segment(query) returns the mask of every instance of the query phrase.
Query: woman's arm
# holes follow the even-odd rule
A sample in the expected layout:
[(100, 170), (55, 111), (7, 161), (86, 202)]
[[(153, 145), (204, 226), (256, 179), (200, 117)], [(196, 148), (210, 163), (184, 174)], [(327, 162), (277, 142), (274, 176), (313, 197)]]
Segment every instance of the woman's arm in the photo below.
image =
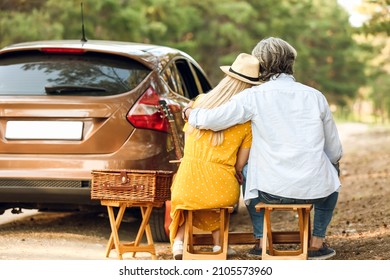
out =
[(250, 149), (251, 148), (245, 148), (241, 147), (238, 152), (237, 155), (237, 160), (235, 165), (236, 173), (236, 177), (240, 185), (241, 183), (242, 185), (243, 179), (242, 170), (244, 166), (247, 162), (249, 157)]

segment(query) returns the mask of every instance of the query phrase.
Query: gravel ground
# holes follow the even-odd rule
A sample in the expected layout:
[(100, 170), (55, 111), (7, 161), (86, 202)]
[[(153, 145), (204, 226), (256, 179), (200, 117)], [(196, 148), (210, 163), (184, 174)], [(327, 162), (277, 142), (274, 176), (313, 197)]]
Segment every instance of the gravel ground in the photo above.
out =
[[(343, 185), (336, 211), (330, 227), (327, 240), (338, 253), (333, 259), (340, 260), (377, 260), (390, 259), (390, 231), (388, 225), (390, 221), (390, 191), (389, 187), (390, 181), (390, 129), (382, 127), (371, 127), (367, 125), (346, 123), (338, 125), (344, 148), (345, 154), (341, 162), (342, 173), (341, 177)], [(0, 260), (102, 260), (106, 259), (117, 260), (116, 253), (112, 252), (108, 258), (105, 257), (105, 247), (110, 234), (110, 229), (107, 216), (103, 214), (91, 213), (39, 213), (29, 210), (25, 210), (23, 215), (11, 215), (8, 211), (0, 217)], [(231, 231), (251, 231), (249, 219), (242, 202), (239, 211), (231, 217)], [(120, 236), (121, 241), (128, 241), (134, 238), (139, 221), (129, 215), (125, 215), (125, 221), (121, 227)], [(156, 243), (156, 251), (160, 260), (172, 259), (169, 243)], [(230, 259), (257, 259), (247, 255), (246, 251), (251, 247), (247, 245), (233, 245), (238, 254)], [(295, 218), (282, 216), (278, 221), (278, 226), (285, 226)], [(150, 259), (150, 255), (146, 253), (137, 253), (136, 259)], [(132, 259), (132, 254), (125, 254), (123, 259)]]

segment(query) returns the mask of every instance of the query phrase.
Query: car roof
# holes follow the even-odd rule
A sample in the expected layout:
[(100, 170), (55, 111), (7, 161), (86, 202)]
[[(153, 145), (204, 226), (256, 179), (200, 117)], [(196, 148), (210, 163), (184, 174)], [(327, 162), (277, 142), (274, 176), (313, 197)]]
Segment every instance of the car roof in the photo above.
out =
[(159, 66), (160, 70), (164, 68), (165, 66), (173, 57), (178, 56), (185, 57), (194, 63), (197, 64), (193, 58), (184, 52), (174, 48), (165, 46), (141, 43), (104, 40), (89, 40), (85, 42), (78, 40), (49, 40), (45, 41), (38, 41), (19, 43), (8, 46), (0, 49), (0, 54), (18, 51), (33, 50), (37, 50), (45, 48), (73, 48), (82, 49), (86, 51), (90, 51), (107, 53), (129, 57), (149, 65), (151, 68)]

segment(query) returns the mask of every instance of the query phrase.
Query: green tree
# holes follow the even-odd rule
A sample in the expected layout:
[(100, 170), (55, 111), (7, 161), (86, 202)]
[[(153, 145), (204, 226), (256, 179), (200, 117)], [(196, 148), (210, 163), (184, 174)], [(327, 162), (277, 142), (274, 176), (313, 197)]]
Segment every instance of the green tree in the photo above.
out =
[(362, 25), (361, 31), (367, 34), (377, 34), (384, 33), (390, 36), (390, 0), (378, 0), (374, 1), (370, 0), (363, 0), (363, 2), (360, 6), (359, 10), (360, 10), (362, 14), (369, 14), (369, 19)]
[(359, 59), (360, 46), (352, 39), (353, 29), (345, 22), (348, 22), (348, 17), (345, 11), (340, 8), (335, 1), (318, 0), (313, 2), (312, 14), (317, 19), (312, 22), (299, 38), (302, 44), (299, 45), (305, 56), (303, 59), (305, 63), (304, 65), (298, 65), (299, 69), (298, 77), (306, 83), (319, 89), (327, 96), (329, 102), (342, 107), (347, 105), (349, 100), (355, 97), (360, 86), (365, 85), (364, 68), (364, 62)]
[(367, 18), (362, 27), (356, 28), (355, 32), (360, 35), (356, 37), (370, 47), (365, 57), (366, 65), (366, 75), (369, 81), (368, 84), (369, 97), (372, 103), (374, 116), (376, 121), (384, 122), (390, 120), (390, 97), (389, 93), (390, 57), (390, 41), (389, 37), (390, 31), (390, 1), (388, 0), (371, 1), (367, 0), (363, 0), (361, 5), (358, 7), (358, 11), (367, 17)]
[[(358, 88), (366, 83), (363, 73), (365, 61), (360, 59), (361, 50), (352, 38), (352, 33), (346, 12), (338, 6), (336, 0), (229, 0), (223, 1), (215, 0), (82, 0), (84, 8), (85, 31), (88, 39), (131, 41), (166, 45), (183, 50), (198, 60), (214, 84), (223, 76), (218, 66), (232, 63), (237, 54), (241, 52), (250, 53), (259, 40), (268, 36), (280, 37), (291, 43), (298, 51), (295, 75), (298, 81), (314, 86), (323, 92), (334, 105), (345, 106), (355, 95)], [(59, 1), (55, 0), (3, 0), (0, 4), (0, 46), (23, 41), (54, 39), (81, 39), (81, 25), (80, 0)]]

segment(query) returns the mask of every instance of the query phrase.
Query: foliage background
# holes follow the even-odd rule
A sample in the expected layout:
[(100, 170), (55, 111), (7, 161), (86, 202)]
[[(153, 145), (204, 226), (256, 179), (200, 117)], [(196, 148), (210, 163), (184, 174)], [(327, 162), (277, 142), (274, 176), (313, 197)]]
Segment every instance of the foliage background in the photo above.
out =
[(375, 1), (363, 0), (358, 9), (369, 18), (362, 27), (352, 27), (348, 20), (349, 14), (334, 0), (226, 0), (222, 1), (218, 0), (0, 0), (0, 47), (19, 42), (54, 39), (81, 39), (81, 2), (83, 2), (85, 27), (88, 39), (130, 41), (166, 45), (180, 49), (188, 53), (200, 63), (214, 85), (221, 79), (223, 74), (219, 69), (220, 65), (230, 64), (239, 52), (250, 52), (260, 39), (271, 36), (283, 38), (294, 46), (298, 52), (294, 75), (297, 80), (317, 88), (324, 93), (338, 117), (372, 121), (388, 122), (390, 114), (390, 44), (389, 40), (390, 28), (390, 0)]

